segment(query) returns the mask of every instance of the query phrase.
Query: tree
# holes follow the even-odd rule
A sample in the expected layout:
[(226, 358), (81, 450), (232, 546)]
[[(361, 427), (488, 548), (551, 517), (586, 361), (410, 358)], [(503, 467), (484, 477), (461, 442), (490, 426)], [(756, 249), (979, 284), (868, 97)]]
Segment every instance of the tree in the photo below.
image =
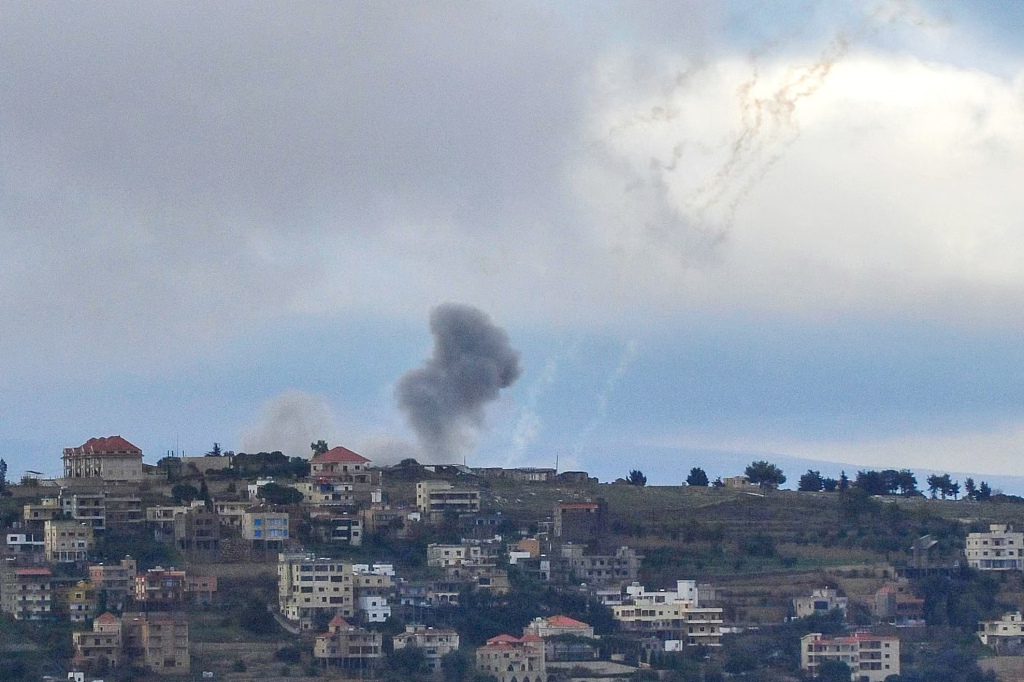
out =
[(918, 494), (916, 477), (909, 469), (904, 469), (897, 472), (896, 483), (901, 495), (910, 496)]
[(848, 682), (851, 678), (851, 669), (847, 663), (840, 661), (829, 660), (821, 663), (818, 669), (818, 674), (815, 679), (819, 682)]
[(7, 478), (7, 473), (8, 467), (6, 462), (4, 459), (0, 459), (0, 492), (3, 492), (6, 488)]
[(301, 502), (303, 498), (302, 493), (297, 489), (275, 483), (269, 483), (262, 486), (258, 489), (257, 496), (261, 498), (269, 504), (278, 505), (284, 505), (297, 504)]
[(970, 477), (966, 477), (964, 484), (964, 489), (965, 497), (970, 500), (976, 500), (977, 490), (974, 480)]
[(310, 445), (312, 451), (314, 456), (319, 455), (326, 453), (330, 449), (326, 441), (321, 439), (314, 442)]
[(942, 478), (936, 474), (930, 474), (926, 480), (929, 492), (930, 491), (932, 500), (936, 498), (939, 491), (942, 487)]
[(799, 478), (798, 490), (804, 492), (814, 492), (821, 491), (825, 485), (819, 471), (809, 470)]
[(717, 477), (712, 483), (712, 487), (719, 488), (721, 488), (725, 486), (725, 485), (721, 477)]
[(627, 481), (630, 485), (639, 486), (641, 487), (646, 485), (647, 480), (645, 475), (639, 470), (630, 470)]
[(951, 483), (951, 484), (947, 489), (948, 494), (952, 495), (955, 501), (957, 499), (960, 493), (960, 486), (959, 481)]
[(822, 479), (822, 487), (825, 492), (835, 492), (839, 486), (839, 481), (836, 479), (827, 477)]
[(787, 480), (784, 474), (780, 468), (773, 464), (763, 460), (751, 462), (751, 465), (747, 466), (744, 473), (750, 482), (758, 485), (762, 488), (775, 488), (783, 484)]
[(200, 491), (195, 486), (188, 484), (178, 484), (172, 487), (171, 493), (174, 500), (180, 503), (188, 504), (200, 497)]
[(985, 501), (991, 498), (992, 494), (992, 490), (987, 482), (982, 481), (979, 486), (976, 495), (976, 499), (979, 501)]
[(850, 484), (849, 481), (849, 477), (845, 473), (844, 469), (841, 473), (839, 481), (839, 488), (840, 492), (844, 492), (848, 490)]
[(854, 485), (863, 490), (869, 495), (884, 495), (888, 493), (888, 487), (884, 476), (880, 472), (872, 470), (862, 470), (857, 473)]
[(949, 474), (940, 475), (934, 474), (927, 478), (928, 487), (931, 492), (932, 499), (935, 499), (937, 493), (944, 499), (959, 493), (959, 483), (954, 483), (951, 479)]
[(213, 447), (211, 450), (205, 453), (205, 456), (212, 457), (218, 457), (222, 454), (220, 445), (218, 442), (214, 442)]
[(709, 480), (704, 470), (695, 466), (690, 471), (689, 475), (686, 480), (687, 485), (692, 486), (708, 486)]

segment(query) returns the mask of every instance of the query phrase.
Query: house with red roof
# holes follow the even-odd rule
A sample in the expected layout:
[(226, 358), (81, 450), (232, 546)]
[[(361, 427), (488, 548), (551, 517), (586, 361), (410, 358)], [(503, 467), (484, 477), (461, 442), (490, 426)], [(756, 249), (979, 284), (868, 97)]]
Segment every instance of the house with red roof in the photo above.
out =
[(20, 567), (9, 561), (0, 562), (0, 610), (17, 620), (43, 620), (52, 618), (53, 591), (51, 582), (52, 574), (51, 569), (40, 567)]
[(592, 626), (564, 615), (536, 618), (524, 628), (524, 635), (534, 635), (544, 640), (545, 656), (547, 661), (585, 661), (598, 659), (600, 654), (597, 639)]
[(370, 467), (372, 461), (342, 446), (337, 446), (325, 452), (314, 454), (311, 460), (311, 478), (322, 478), (339, 480), (340, 482), (368, 484), (374, 482)]
[(120, 435), (106, 437), (92, 438), (79, 447), (70, 447), (63, 450), (64, 479), (69, 482), (86, 480), (116, 482), (138, 482), (144, 479), (143, 452)]
[(350, 624), (342, 615), (338, 614), (329, 622), (328, 632), (320, 635), (315, 640), (313, 658), (325, 665), (334, 665), (351, 669), (363, 669), (375, 666), (382, 658), (383, 635), (379, 632), (370, 631)]
[(501, 682), (547, 682), (544, 641), (535, 634), (525, 634), (520, 638), (504, 634), (489, 639), (486, 644), (476, 649), (476, 668), (478, 672), (491, 676)]

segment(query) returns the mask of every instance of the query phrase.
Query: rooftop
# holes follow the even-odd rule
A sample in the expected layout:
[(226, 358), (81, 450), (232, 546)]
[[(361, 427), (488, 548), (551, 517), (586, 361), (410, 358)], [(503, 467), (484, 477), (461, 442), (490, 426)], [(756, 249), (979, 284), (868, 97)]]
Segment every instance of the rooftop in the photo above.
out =
[(312, 461), (318, 463), (349, 463), (360, 464), (369, 463), (370, 460), (344, 447), (338, 446), (324, 453), (314, 455)]

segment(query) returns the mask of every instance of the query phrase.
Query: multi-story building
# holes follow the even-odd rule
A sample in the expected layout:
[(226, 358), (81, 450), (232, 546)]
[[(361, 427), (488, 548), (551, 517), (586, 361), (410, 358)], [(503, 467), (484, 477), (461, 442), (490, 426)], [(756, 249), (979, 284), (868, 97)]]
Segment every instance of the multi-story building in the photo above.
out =
[(874, 615), (881, 620), (892, 622), (920, 621), (924, 619), (924, 608), (925, 600), (914, 595), (910, 590), (907, 582), (903, 581), (884, 585), (877, 590), (874, 597)]
[(64, 478), (70, 481), (86, 479), (93, 479), (111, 482), (137, 482), (143, 480), (144, 476), (142, 460), (144, 455), (141, 450), (120, 436), (112, 436), (101, 438), (93, 438), (79, 447), (65, 448), (63, 452)]
[(69, 621), (76, 623), (86, 622), (94, 617), (97, 611), (98, 600), (95, 588), (90, 581), (80, 581), (68, 592), (67, 603)]
[(677, 581), (677, 591), (648, 591), (638, 585), (631, 585), (627, 590), (627, 598), (620, 604), (611, 606), (614, 619), (619, 622), (621, 630), (655, 637), (663, 642), (674, 641), (686, 646), (700, 645), (716, 647), (721, 645), (721, 628), (723, 621), (723, 608), (700, 606), (698, 590), (695, 581)]
[(180, 551), (197, 554), (214, 554), (218, 552), (220, 547), (220, 517), (215, 511), (209, 510), (204, 506), (190, 508), (186, 513), (173, 516), (175, 544)]
[(51, 583), (52, 573), (49, 568), (35, 567), (19, 567), (10, 562), (4, 562), (0, 567), (0, 609), (16, 620), (44, 620), (52, 618), (53, 592)]
[(146, 520), (141, 498), (136, 495), (107, 493), (104, 500), (106, 517), (106, 527), (112, 529), (127, 529), (142, 525)]
[(991, 524), (988, 532), (969, 533), (966, 540), (965, 554), (969, 567), (983, 571), (995, 571), (1024, 570), (1024, 533), (1014, 532), (1011, 526), (1003, 524)]
[(422, 625), (408, 625), (403, 633), (398, 634), (393, 637), (393, 647), (395, 651), (409, 647), (416, 647), (424, 653), (427, 666), (433, 673), (441, 670), (441, 659), (445, 655), (459, 649), (459, 636), (456, 630), (451, 629), (427, 627)]
[(115, 667), (121, 662), (123, 656), (121, 634), (121, 620), (110, 613), (105, 613), (93, 620), (92, 631), (72, 632), (72, 641), (75, 653), (72, 663), (76, 668), (84, 668), (89, 669)]
[(121, 610), (129, 596), (134, 596), (135, 590), (135, 581), (137, 570), (137, 561), (127, 556), (117, 564), (97, 564), (89, 567), (89, 579), (96, 591), (97, 595), (105, 595), (106, 602), (108, 607)]
[(820, 633), (811, 633), (801, 638), (801, 668), (813, 676), (817, 675), (821, 664), (827, 661), (835, 661), (845, 663), (850, 667), (852, 682), (883, 682), (887, 677), (900, 674), (900, 643), (897, 637), (873, 635), (867, 632), (859, 632), (850, 636), (826, 637)]
[(361, 594), (355, 598), (357, 611), (363, 622), (372, 623), (384, 623), (391, 615), (391, 608), (387, 595), (377, 594)]
[(46, 521), (62, 517), (63, 513), (59, 497), (43, 497), (38, 504), (25, 504), (23, 508), (23, 519), (27, 529), (36, 530), (43, 530)]
[(338, 482), (366, 485), (380, 485), (380, 471), (369, 468), (372, 461), (344, 447), (338, 446), (323, 453), (315, 454), (310, 461), (311, 466), (310, 477), (314, 479), (332, 479)]
[(151, 607), (164, 607), (184, 603), (208, 604), (212, 602), (217, 591), (217, 576), (201, 576), (188, 573), (184, 570), (168, 569), (157, 567), (134, 577), (134, 593), (136, 602)]
[(316, 637), (313, 654), (315, 660), (321, 661), (326, 665), (335, 665), (351, 669), (363, 669), (373, 667), (382, 659), (383, 634), (351, 625), (340, 615), (336, 615), (329, 623), (327, 632)]
[(597, 659), (600, 653), (597, 640), (592, 626), (563, 615), (558, 615), (545, 618), (537, 617), (523, 629), (524, 635), (534, 635), (540, 637), (544, 642), (546, 661), (584, 661)]
[(361, 546), (363, 538), (363, 519), (361, 515), (330, 511), (325, 511), (322, 507), (311, 513), (310, 518), (311, 534), (321, 542), (344, 544), (354, 546)]
[(456, 544), (440, 544), (434, 543), (427, 546), (427, 565), (431, 567), (439, 567), (443, 568), (474, 565), (480, 565), (483, 561), (483, 550), (481, 545), (468, 543)]
[(174, 506), (151, 506), (146, 508), (145, 513), (146, 524), (153, 532), (156, 542), (173, 541), (175, 534), (175, 517), (186, 513), (194, 507), (182, 505)]
[(242, 538), (269, 549), (283, 549), (289, 539), (289, 514), (285, 512), (270, 511), (262, 508), (254, 508), (242, 515)]
[(991, 621), (982, 621), (978, 623), (977, 634), (983, 645), (990, 647), (999, 655), (1020, 655), (1024, 650), (1024, 621), (1020, 611), (1004, 614), (999, 620)]
[(431, 521), (440, 520), (447, 513), (461, 514), (470, 513), (479, 513), (481, 496), (479, 489), (468, 487), (457, 487), (445, 480), (424, 480), (417, 482), (416, 490), (416, 499), (417, 509)]
[(100, 532), (106, 529), (106, 512), (105, 495), (101, 492), (86, 492), (80, 491), (76, 492), (64, 489), (60, 494), (59, 500), (61, 508), (65, 515), (73, 520), (92, 526), (94, 532)]
[(94, 529), (88, 524), (73, 520), (61, 520), (55, 519), (44, 522), (44, 553), (47, 561), (57, 563), (67, 563), (85, 561), (95, 547)]
[(213, 506), (220, 518), (221, 524), (233, 528), (241, 529), (243, 516), (253, 505), (252, 501), (241, 500), (215, 499)]
[(278, 572), (279, 609), (288, 620), (298, 623), (301, 629), (312, 629), (315, 615), (319, 612), (351, 617), (355, 615), (353, 576), (352, 565), (335, 559), (318, 558), (311, 554), (295, 553), (283, 553), (279, 555)]
[(585, 547), (581, 545), (566, 544), (561, 547), (562, 555), (568, 562), (568, 568), (574, 580), (586, 583), (589, 587), (621, 586), (637, 581), (642, 556), (630, 547), (621, 547), (610, 555), (590, 555), (585, 553)]
[(824, 615), (835, 609), (846, 615), (848, 599), (844, 596), (840, 596), (837, 590), (832, 588), (821, 588), (813, 590), (809, 597), (797, 597), (792, 600), (795, 616), (799, 618), (815, 615)]
[(293, 486), (303, 494), (302, 503), (309, 506), (352, 507), (356, 505), (356, 497), (354, 493), (354, 483), (342, 482), (334, 478), (319, 477), (304, 481), (298, 482)]
[(545, 655), (543, 641), (535, 635), (524, 635), (521, 639), (508, 635), (500, 635), (488, 640), (486, 644), (476, 649), (476, 671), (495, 678), (499, 682), (543, 682), (547, 681)]
[(189, 633), (188, 622), (184, 614), (173, 612), (152, 612), (150, 613), (126, 613), (121, 617), (122, 646), (126, 654), (132, 654), (124, 658), (134, 658), (136, 663), (144, 665), (158, 674), (182, 676), (190, 674)]
[(6, 534), (6, 550), (9, 555), (16, 555), (20, 554), (29, 555), (41, 555), (44, 553), (45, 545), (44, 535), (42, 531), (31, 532), (11, 533)]
[(554, 510), (554, 536), (566, 542), (586, 542), (601, 537), (605, 532), (607, 506), (603, 499), (591, 502), (563, 503), (556, 503)]

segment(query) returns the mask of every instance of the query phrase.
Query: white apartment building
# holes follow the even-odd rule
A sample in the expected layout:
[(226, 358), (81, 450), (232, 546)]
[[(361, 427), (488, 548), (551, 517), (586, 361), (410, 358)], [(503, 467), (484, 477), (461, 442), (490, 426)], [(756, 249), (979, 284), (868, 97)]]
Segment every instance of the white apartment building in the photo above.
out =
[(359, 595), (356, 600), (357, 609), (362, 615), (364, 622), (369, 622), (384, 623), (391, 615), (391, 608), (388, 601), (388, 597), (384, 595), (371, 594), (371, 595)]
[(977, 634), (983, 645), (990, 647), (999, 653), (1018, 653), (1024, 646), (1024, 620), (1020, 611), (1004, 614), (999, 620), (991, 621), (982, 621), (978, 623)]
[(86, 523), (72, 520), (47, 520), (44, 527), (44, 547), (45, 557), (48, 562), (65, 563), (84, 561), (88, 558), (88, 554), (95, 549), (95, 542), (93, 528)]
[(355, 609), (352, 565), (335, 559), (318, 558), (313, 555), (300, 553), (280, 553), (278, 568), (279, 610), (288, 620), (298, 623), (301, 628), (307, 630), (312, 628), (314, 616), (317, 610), (352, 618)]
[(627, 587), (627, 598), (624, 603), (611, 606), (614, 618), (623, 630), (657, 637), (661, 642), (679, 640), (690, 646), (702, 645), (714, 647), (721, 646), (721, 628), (723, 621), (723, 608), (699, 607), (698, 590), (695, 581), (677, 581), (677, 590), (651, 592), (635, 583)]
[(883, 682), (888, 676), (900, 674), (900, 643), (898, 637), (876, 636), (866, 632), (859, 632), (851, 636), (826, 637), (819, 633), (811, 633), (801, 638), (801, 668), (813, 676), (817, 676), (820, 665), (827, 661), (836, 661), (846, 663), (851, 670), (851, 681), (856, 682)]
[(1024, 533), (1013, 532), (1011, 526), (1003, 524), (991, 524), (988, 532), (969, 533), (966, 540), (965, 554), (969, 566), (978, 570), (991, 571), (1024, 570), (1024, 558), (1021, 553), (1024, 548)]
[(425, 480), (417, 482), (416, 491), (416, 499), (417, 509), (431, 520), (436, 521), (443, 517), (446, 512), (453, 512), (457, 514), (476, 513), (480, 512), (480, 492), (477, 488), (457, 487), (446, 481), (440, 480)]

